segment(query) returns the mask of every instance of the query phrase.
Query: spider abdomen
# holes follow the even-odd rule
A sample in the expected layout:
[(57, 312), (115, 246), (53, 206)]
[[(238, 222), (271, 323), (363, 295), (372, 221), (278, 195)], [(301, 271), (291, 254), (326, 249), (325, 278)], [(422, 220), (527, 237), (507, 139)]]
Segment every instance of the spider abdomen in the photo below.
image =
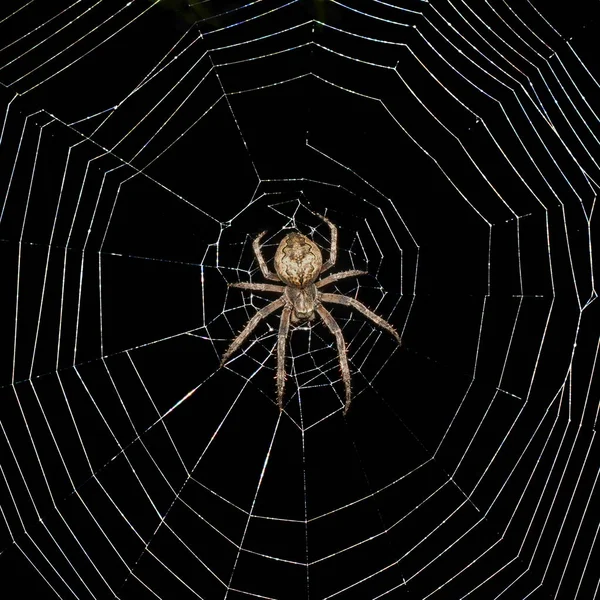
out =
[(315, 243), (304, 235), (297, 233), (290, 233), (280, 243), (275, 255), (274, 264), (276, 272), (283, 283), (298, 288), (303, 288), (313, 283), (320, 274), (323, 263), (321, 251)]

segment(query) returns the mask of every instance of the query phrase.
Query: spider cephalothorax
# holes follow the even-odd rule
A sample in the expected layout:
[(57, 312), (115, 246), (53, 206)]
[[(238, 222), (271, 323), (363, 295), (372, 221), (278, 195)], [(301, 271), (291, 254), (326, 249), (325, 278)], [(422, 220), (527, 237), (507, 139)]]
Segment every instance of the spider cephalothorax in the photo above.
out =
[(222, 357), (221, 365), (225, 364), (229, 358), (244, 342), (261, 320), (280, 308), (282, 309), (277, 345), (277, 391), (279, 408), (283, 409), (283, 397), (285, 385), (285, 344), (289, 331), (290, 322), (296, 324), (315, 319), (318, 314), (336, 339), (342, 377), (345, 387), (345, 413), (351, 404), (351, 383), (345, 344), (341, 329), (323, 303), (341, 304), (356, 309), (381, 328), (389, 332), (400, 344), (400, 337), (392, 326), (357, 300), (340, 294), (322, 293), (318, 289), (342, 279), (367, 274), (363, 271), (352, 270), (335, 273), (317, 281), (320, 275), (335, 264), (337, 256), (337, 229), (327, 218), (318, 215), (330, 228), (331, 242), (329, 259), (324, 263), (320, 248), (310, 239), (299, 233), (291, 233), (285, 236), (279, 245), (275, 254), (274, 263), (276, 274), (269, 270), (261, 251), (260, 242), (266, 231), (262, 232), (253, 242), (253, 249), (263, 276), (267, 279), (285, 284), (277, 285), (265, 283), (234, 283), (230, 286), (245, 289), (280, 293), (281, 297), (262, 308), (251, 318), (245, 328), (233, 341)]

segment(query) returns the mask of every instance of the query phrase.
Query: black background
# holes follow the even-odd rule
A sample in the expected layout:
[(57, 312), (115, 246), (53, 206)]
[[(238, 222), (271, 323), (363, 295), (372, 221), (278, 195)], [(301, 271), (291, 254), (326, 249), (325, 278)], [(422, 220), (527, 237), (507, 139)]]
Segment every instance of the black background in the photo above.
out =
[[(592, 211), (597, 185), (597, 122), (584, 106), (598, 107), (596, 23), (585, 2), (554, 12), (544, 4), (520, 6), (468, 4), (405, 2), (406, 13), (380, 4), (352, 4), (377, 19), (325, 2), (271, 3), (212, 3), (199, 12), (174, 1), (152, 9), (140, 0), (129, 5), (101, 2), (56, 37), (36, 26), (52, 17), (69, 23), (68, 3), (33, 3), (2, 23), (4, 44), (30, 34), (2, 50), (1, 102), (6, 109), (0, 153), (0, 183), (6, 199), (0, 223), (3, 287), (1, 393), (2, 446), (0, 571), (16, 583), (19, 597), (111, 597), (103, 576), (119, 598), (209, 598), (236, 597), (313, 598), (439, 597), (574, 598), (592, 598), (597, 582), (598, 454), (594, 439), (598, 398), (593, 378), (599, 326), (595, 298), (590, 258), (594, 231), (584, 217)], [(359, 296), (402, 331), (402, 348), (352, 319), (343, 330), (352, 350), (355, 400), (344, 418), (335, 367), (302, 397), (302, 413), (292, 384), (285, 416), (277, 426), (270, 339), (219, 372), (219, 356), (253, 311), (226, 287), (253, 265), (249, 241), (263, 229), (278, 234), (296, 205), (301, 225), (317, 228), (317, 239), (326, 246), (326, 232), (307, 209), (325, 213), (340, 227), (340, 268), (367, 268), (371, 274)], [(156, 65), (180, 55), (138, 93), (127, 96)], [(213, 493), (249, 510), (284, 520), (248, 519)], [(212, 526), (249, 549), (239, 555)], [(71, 482), (53, 449), (57, 443), (70, 466)], [(291, 337), (299, 356), (307, 339), (300, 331)], [(559, 133), (555, 134), (534, 105), (543, 106)], [(494, 62), (486, 62), (445, 19)], [(493, 31), (510, 40), (516, 51), (498, 41)], [(162, 528), (148, 498), (166, 518)], [(266, 455), (270, 461), (254, 498)], [(294, 521), (307, 511), (310, 525)], [(3, 15), (25, 5), (3, 6)], [(339, 291), (355, 293), (352, 281)]]

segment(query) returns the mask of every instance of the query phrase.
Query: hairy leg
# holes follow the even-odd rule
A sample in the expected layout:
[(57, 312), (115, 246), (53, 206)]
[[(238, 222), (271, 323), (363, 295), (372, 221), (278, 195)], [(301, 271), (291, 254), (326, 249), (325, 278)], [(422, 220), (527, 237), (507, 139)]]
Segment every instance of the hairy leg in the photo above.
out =
[(262, 254), (260, 242), (263, 237), (268, 231), (263, 231), (254, 239), (253, 244), (253, 250), (261, 271), (265, 279), (276, 281), (280, 281), (278, 276), (270, 271)]
[(330, 313), (320, 304), (316, 310), (332, 334), (335, 336), (341, 372), (345, 388), (345, 401), (344, 414), (348, 411), (351, 401), (351, 380), (346, 351), (345, 343), (342, 332), (338, 324)]
[(281, 298), (272, 302), (256, 312), (254, 316), (249, 320), (246, 326), (238, 336), (233, 341), (222, 357), (220, 366), (222, 367), (228, 360), (231, 355), (241, 346), (260, 322), (263, 319), (280, 308), (285, 304), (285, 300)]
[(321, 273), (329, 269), (335, 265), (337, 258), (337, 229), (335, 225), (325, 217), (317, 213), (315, 213), (318, 217), (324, 221), (329, 227), (330, 231), (330, 252), (328, 260), (324, 262), (321, 269)]
[(263, 283), (240, 282), (238, 283), (229, 283), (227, 287), (232, 287), (250, 290), (259, 291), (274, 292), (283, 293), (286, 286)]
[(283, 308), (280, 322), (277, 345), (277, 373), (276, 377), (277, 385), (277, 399), (280, 410), (283, 410), (283, 398), (285, 386), (286, 374), (285, 364), (286, 352), (286, 345), (287, 337), (289, 332), (290, 318), (292, 310), (287, 306)]
[(327, 302), (351, 307), (358, 311), (377, 325), (377, 326), (391, 334), (400, 345), (401, 339), (395, 328), (386, 321), (370, 310), (363, 304), (357, 300), (340, 294), (326, 293), (321, 293), (318, 298), (323, 302)]
[(348, 271), (343, 271), (332, 274), (319, 281), (315, 283), (316, 287), (319, 288), (329, 285), (344, 278), (355, 277), (368, 274), (366, 271), (354, 270), (350, 270)]

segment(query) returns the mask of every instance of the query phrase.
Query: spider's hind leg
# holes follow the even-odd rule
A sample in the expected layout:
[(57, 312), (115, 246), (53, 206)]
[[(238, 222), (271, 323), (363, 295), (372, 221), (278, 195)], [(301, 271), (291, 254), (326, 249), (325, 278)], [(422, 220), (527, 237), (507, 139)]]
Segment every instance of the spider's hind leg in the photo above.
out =
[(317, 213), (314, 213), (327, 224), (330, 230), (330, 251), (328, 260), (322, 265), (320, 273), (322, 273), (334, 266), (336, 262), (337, 258), (337, 250), (338, 246), (337, 237), (337, 229), (335, 225), (328, 219), (324, 216)]
[(331, 274), (320, 280), (315, 283), (315, 286), (318, 288), (324, 287), (342, 279), (360, 276), (369, 274), (368, 272), (359, 270), (349, 270), (347, 271), (343, 271)]
[(261, 245), (261, 240), (268, 231), (262, 231), (254, 240), (252, 246), (253, 250), (261, 271), (265, 279), (279, 282), (280, 280), (278, 276), (270, 271), (262, 254)]
[(261, 291), (283, 293), (285, 289), (285, 287), (281, 285), (277, 285), (265, 283), (241, 282), (234, 283), (229, 283), (227, 287), (231, 287), (255, 291)]

